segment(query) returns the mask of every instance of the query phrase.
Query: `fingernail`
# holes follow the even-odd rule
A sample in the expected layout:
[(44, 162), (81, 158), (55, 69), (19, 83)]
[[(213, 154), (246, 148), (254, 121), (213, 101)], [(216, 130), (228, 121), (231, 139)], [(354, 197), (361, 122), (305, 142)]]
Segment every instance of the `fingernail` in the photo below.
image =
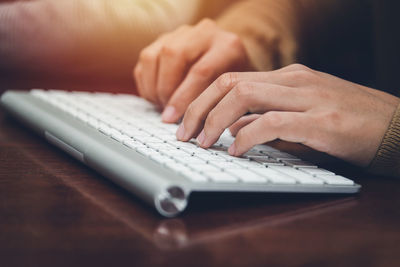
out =
[(236, 148), (235, 143), (232, 143), (228, 150), (228, 153), (233, 156), (233, 154), (234, 156), (236, 152)]
[(184, 126), (183, 122), (182, 122), (179, 127), (176, 133), (176, 136), (178, 140), (182, 140), (184, 136), (185, 132)]
[(172, 106), (167, 106), (164, 110), (162, 114), (162, 121), (165, 122), (175, 122), (176, 120), (177, 114), (176, 109)]
[(198, 135), (197, 139), (196, 139), (198, 143), (202, 146), (204, 146), (204, 143), (206, 138), (204, 130), (203, 129), (199, 135)]

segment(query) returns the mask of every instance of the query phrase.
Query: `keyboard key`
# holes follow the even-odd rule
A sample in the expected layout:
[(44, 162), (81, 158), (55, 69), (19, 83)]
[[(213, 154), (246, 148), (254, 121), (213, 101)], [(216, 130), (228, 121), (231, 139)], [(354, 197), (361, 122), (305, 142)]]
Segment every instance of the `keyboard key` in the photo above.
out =
[(128, 139), (123, 141), (123, 144), (128, 147), (131, 148), (135, 149), (141, 147), (146, 147), (146, 146), (139, 142), (132, 139)]
[(169, 152), (170, 151), (178, 149), (174, 147), (167, 143), (163, 143), (159, 142), (161, 143), (147, 143), (148, 146), (154, 149), (161, 151)]
[(181, 172), (180, 173), (186, 177), (189, 180), (193, 182), (200, 183), (204, 183), (209, 181), (209, 179), (204, 175), (193, 171), (189, 169), (189, 170)]
[(137, 147), (135, 150), (139, 153), (143, 155), (148, 156), (153, 150), (147, 147)]
[(102, 124), (100, 125), (98, 130), (102, 133), (106, 135), (109, 135), (109, 137), (112, 133), (114, 129), (113, 129), (106, 125), (104, 124)]
[(136, 136), (134, 138), (143, 143), (164, 143), (164, 141), (158, 138), (154, 137)]
[(191, 155), (191, 154), (181, 150), (177, 149), (173, 150), (172, 150), (167, 153), (166, 153), (169, 157), (179, 159), (177, 158), (183, 157), (187, 157)]
[(212, 164), (216, 166), (217, 167), (221, 168), (225, 170), (238, 169), (243, 169), (243, 167), (239, 165), (232, 162), (226, 161), (219, 161), (215, 162), (210, 162), (210, 164)]
[(204, 171), (205, 175), (209, 177), (213, 182), (220, 183), (231, 183), (238, 182), (239, 180), (239, 179), (231, 174), (226, 172), (216, 171)]
[(207, 162), (197, 157), (192, 156), (189, 156), (185, 157), (180, 157), (176, 159), (177, 161), (182, 163), (183, 164), (187, 165), (196, 164), (207, 164)]
[(194, 170), (202, 173), (207, 172), (220, 172), (221, 170), (220, 168), (213, 166), (215, 165), (207, 164), (191, 164), (189, 167)]
[(300, 170), (307, 173), (315, 176), (322, 175), (336, 175), (332, 172), (321, 168), (299, 168), (299, 170)]
[(265, 157), (265, 154), (262, 153), (258, 151), (249, 151), (245, 153), (241, 156), (245, 158), (260, 157)]
[(266, 157), (262, 157), (250, 158), (253, 160), (258, 163), (268, 166), (277, 165), (283, 166), (284, 164), (281, 162), (277, 160), (270, 158)]
[(215, 145), (211, 147), (207, 150), (210, 151), (217, 155), (221, 154), (222, 155), (228, 155), (228, 151), (227, 153), (228, 147), (222, 146), (217, 146)]
[(278, 184), (292, 184), (290, 185), (296, 184), (296, 180), (292, 177), (274, 170), (269, 167), (270, 168), (260, 168), (250, 170), (262, 176), (267, 178), (271, 183)]
[(120, 132), (116, 132), (112, 134), (111, 137), (116, 140), (120, 142), (124, 142), (122, 141), (127, 140), (132, 139), (128, 136), (120, 133)]
[(282, 160), (282, 162), (289, 166), (296, 168), (316, 168), (318, 167), (314, 164), (306, 161), (300, 160)]
[(274, 152), (278, 152), (280, 151), (270, 146), (266, 145), (257, 145), (253, 147), (253, 149), (259, 151), (263, 153)]
[(266, 166), (260, 163), (259, 163), (255, 161), (249, 160), (247, 161), (237, 161), (236, 163), (244, 167), (249, 169), (260, 168), (266, 168)]
[(195, 156), (204, 160), (210, 163), (222, 162), (226, 162), (227, 160), (223, 157), (218, 155), (206, 154), (200, 154), (194, 153), (194, 157)]
[(292, 155), (285, 152), (278, 151), (274, 151), (272, 152), (265, 152), (265, 154), (272, 158), (274, 158), (278, 160), (287, 160), (296, 159), (301, 160), (296, 157)]
[(318, 175), (317, 177), (323, 180), (328, 184), (333, 185), (353, 185), (354, 183), (353, 181), (342, 176), (338, 175), (331, 175), (327, 174), (329, 175)]
[(93, 128), (95, 129), (99, 129), (100, 123), (97, 119), (91, 118), (92, 119), (88, 119), (87, 124)]
[(246, 162), (251, 161), (247, 158), (240, 157), (236, 157), (229, 155), (218, 155), (218, 156), (227, 160), (227, 161), (236, 162), (244, 161)]
[(160, 155), (154, 154), (150, 156), (151, 159), (161, 164), (168, 164), (176, 162), (173, 159), (166, 157), (162, 155)]
[(228, 172), (240, 178), (241, 181), (247, 183), (265, 183), (267, 182), (267, 178), (249, 170), (245, 169), (236, 169), (234, 170), (228, 170)]
[(271, 166), (272, 169), (283, 173), (296, 179), (299, 183), (304, 184), (316, 185), (320, 185), (324, 183), (324, 181), (313, 176), (288, 166)]

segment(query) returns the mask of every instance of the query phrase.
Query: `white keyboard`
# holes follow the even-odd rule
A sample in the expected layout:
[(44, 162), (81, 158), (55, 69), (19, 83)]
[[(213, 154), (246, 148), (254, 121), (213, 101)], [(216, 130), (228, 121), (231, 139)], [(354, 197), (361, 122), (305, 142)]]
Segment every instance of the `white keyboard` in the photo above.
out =
[(318, 168), (315, 164), (301, 160), (295, 156), (265, 145), (258, 145), (239, 158), (230, 156), (227, 151), (234, 138), (226, 130), (215, 145), (208, 149), (203, 149), (196, 144), (195, 140), (185, 143), (176, 140), (175, 134), (178, 126), (174, 124), (165, 124), (161, 122), (160, 115), (151, 104), (142, 99), (132, 95), (122, 94), (71, 92), (51, 90), (47, 91), (35, 89), (31, 91), (31, 95), (46, 102), (79, 120), (94, 129), (155, 162), (185, 177), (189, 182), (199, 184), (256, 184), (262, 186), (284, 185), (297, 186), (305, 185), (319, 187), (328, 185), (339, 186), (354, 186), (354, 181), (322, 168)]
[(287, 193), (330, 193), (351, 194), (359, 192), (361, 186), (347, 178), (324, 169), (267, 145), (257, 145), (240, 158), (231, 156), (226, 152), (234, 139), (226, 130), (214, 146), (208, 149), (199, 148), (194, 139), (185, 143), (176, 140), (177, 125), (162, 123), (160, 115), (150, 103), (136, 96), (122, 94), (76, 92), (36, 89), (28, 92), (8, 90), (0, 98), (2, 107), (46, 139), (51, 143), (124, 188), (152, 206), (163, 216), (172, 217), (183, 211), (187, 205), (192, 192), (242, 192)]

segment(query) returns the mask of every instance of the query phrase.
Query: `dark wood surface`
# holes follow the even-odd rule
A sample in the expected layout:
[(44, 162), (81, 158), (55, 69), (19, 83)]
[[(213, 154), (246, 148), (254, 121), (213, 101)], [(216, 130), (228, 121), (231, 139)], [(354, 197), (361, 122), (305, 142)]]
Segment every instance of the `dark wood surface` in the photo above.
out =
[(287, 195), (271, 195), (267, 194), (247, 195), (228, 194), (222, 195), (209, 194), (193, 196), (187, 211), (178, 218), (166, 219), (159, 216), (153, 209), (100, 175), (61, 152), (0, 111), (0, 266), (216, 266), (400, 266), (400, 180), (391, 178), (375, 177), (342, 163), (326, 164), (330, 169), (354, 179), (363, 186), (360, 194), (355, 196)]

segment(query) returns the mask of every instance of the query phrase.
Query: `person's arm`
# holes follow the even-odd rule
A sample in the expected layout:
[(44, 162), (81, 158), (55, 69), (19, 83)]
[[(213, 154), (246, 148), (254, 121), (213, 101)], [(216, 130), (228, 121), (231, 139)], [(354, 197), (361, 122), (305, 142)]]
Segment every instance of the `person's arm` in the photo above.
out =
[(207, 11), (203, 8), (200, 0), (160, 0), (156, 1), (142, 0), (42, 0), (35, 1), (21, 1), (0, 4), (0, 72), (3, 78), (8, 77), (22, 79), (28, 77), (41, 80), (74, 79), (95, 80), (99, 83), (106, 81), (112, 81), (116, 84), (132, 85), (131, 72), (140, 50), (162, 33), (173, 29), (179, 25), (194, 22)]

